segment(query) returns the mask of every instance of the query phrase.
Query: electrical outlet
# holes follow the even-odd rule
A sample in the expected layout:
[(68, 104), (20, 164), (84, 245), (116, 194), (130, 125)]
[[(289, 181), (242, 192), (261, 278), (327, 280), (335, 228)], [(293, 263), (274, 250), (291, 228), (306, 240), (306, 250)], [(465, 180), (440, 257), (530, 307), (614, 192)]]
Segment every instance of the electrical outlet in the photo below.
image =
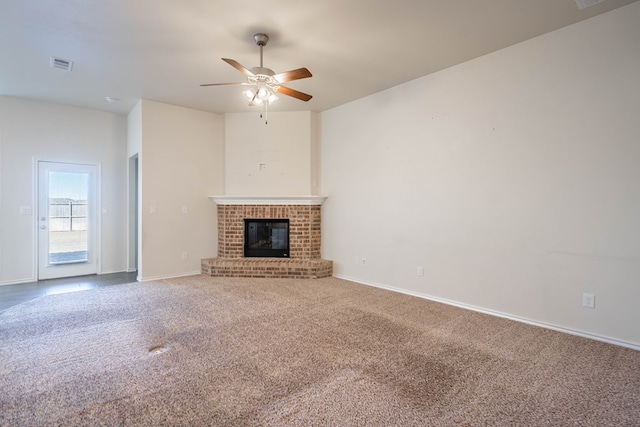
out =
[(182, 260), (186, 260), (188, 259), (188, 255), (187, 252), (183, 252), (182, 255)]
[(582, 304), (584, 307), (591, 308), (595, 308), (595, 295), (591, 294), (584, 293), (583, 295)]
[(363, 257), (361, 260), (361, 264), (364, 265), (366, 265), (366, 258)]
[(422, 266), (418, 266), (417, 269), (417, 276), (419, 277), (423, 277), (424, 275), (424, 268)]

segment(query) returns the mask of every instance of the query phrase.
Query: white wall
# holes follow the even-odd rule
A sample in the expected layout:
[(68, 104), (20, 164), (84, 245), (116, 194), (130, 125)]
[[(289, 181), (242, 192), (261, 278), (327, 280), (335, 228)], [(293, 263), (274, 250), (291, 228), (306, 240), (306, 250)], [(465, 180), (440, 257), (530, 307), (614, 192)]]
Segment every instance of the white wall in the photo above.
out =
[[(135, 146), (139, 145), (140, 196), (141, 210), (141, 255), (138, 274), (141, 280), (200, 273), (201, 259), (217, 255), (217, 229), (216, 206), (206, 197), (223, 192), (223, 171), (224, 149), (223, 140), (224, 124), (222, 116), (146, 100), (142, 100), (129, 117), (133, 127), (140, 126), (141, 141), (138, 141), (138, 132), (133, 132), (129, 155), (135, 155)], [(183, 259), (182, 254), (187, 253), (187, 260)]]
[[(321, 192), (329, 197), (323, 208), (323, 258), (334, 260), (335, 275), (456, 302), (640, 346), (640, 206), (640, 2), (331, 110), (321, 114)], [(596, 294), (596, 309), (582, 308), (582, 293)], [(424, 277), (417, 277), (417, 266), (425, 267)]]
[(142, 150), (142, 129), (143, 125), (142, 120), (142, 107), (143, 103), (141, 99), (129, 113), (127, 119), (127, 158), (131, 158), (137, 155), (139, 155)]
[(106, 273), (126, 270), (126, 224), (126, 116), (18, 98), (0, 96), (0, 284), (36, 281), (35, 258), (35, 215), (20, 215), (20, 206), (31, 207), (32, 212), (36, 211), (34, 173), (34, 158), (100, 163), (102, 172), (101, 203), (103, 211), (101, 219), (101, 272)]
[(229, 113), (225, 115), (225, 195), (316, 195), (317, 187), (317, 154), (315, 150), (315, 136), (311, 133), (317, 119), (317, 113), (307, 112), (270, 112), (268, 125), (255, 113)]

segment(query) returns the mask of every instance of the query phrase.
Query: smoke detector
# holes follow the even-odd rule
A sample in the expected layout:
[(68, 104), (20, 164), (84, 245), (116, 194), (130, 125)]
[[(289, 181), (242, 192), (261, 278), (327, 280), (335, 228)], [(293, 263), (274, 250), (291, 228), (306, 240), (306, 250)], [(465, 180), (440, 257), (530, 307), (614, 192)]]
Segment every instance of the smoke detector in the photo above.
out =
[(73, 61), (68, 60), (51, 56), (50, 61), (50, 67), (66, 71), (72, 71), (73, 63)]

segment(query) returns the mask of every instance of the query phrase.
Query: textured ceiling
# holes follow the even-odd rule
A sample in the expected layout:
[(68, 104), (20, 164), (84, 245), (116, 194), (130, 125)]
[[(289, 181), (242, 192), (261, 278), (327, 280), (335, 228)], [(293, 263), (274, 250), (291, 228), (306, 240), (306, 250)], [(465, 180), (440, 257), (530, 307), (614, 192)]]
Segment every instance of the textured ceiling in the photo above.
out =
[[(283, 96), (272, 106), (275, 111), (313, 110), (322, 111), (497, 50), (633, 2), (638, 0), (609, 0), (581, 10), (573, 0), (266, 0), (261, 2), (237, 0), (0, 0), (0, 94), (54, 102), (126, 114), (142, 98), (216, 113), (250, 111), (237, 86), (199, 87), (203, 83), (243, 81), (243, 75), (219, 58), (232, 58), (249, 68), (259, 65), (259, 49), (253, 42), (253, 33), (265, 31), (271, 38), (264, 50), (264, 65), (277, 73), (305, 66), (313, 73), (313, 78), (292, 82), (287, 86), (314, 95), (308, 103)], [(49, 67), (51, 55), (74, 61), (72, 73)], [(104, 97), (119, 98), (118, 102), (108, 103)]]

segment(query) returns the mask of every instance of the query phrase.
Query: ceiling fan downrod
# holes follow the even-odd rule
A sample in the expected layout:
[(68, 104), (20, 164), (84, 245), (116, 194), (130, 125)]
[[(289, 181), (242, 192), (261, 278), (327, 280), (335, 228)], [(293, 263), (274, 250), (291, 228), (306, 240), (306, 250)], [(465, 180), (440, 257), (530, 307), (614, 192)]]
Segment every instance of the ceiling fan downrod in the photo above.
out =
[(254, 35), (254, 39), (256, 43), (260, 48), (260, 68), (263, 68), (263, 47), (266, 46), (267, 42), (268, 42), (269, 38), (266, 34), (262, 33), (257, 33)]

